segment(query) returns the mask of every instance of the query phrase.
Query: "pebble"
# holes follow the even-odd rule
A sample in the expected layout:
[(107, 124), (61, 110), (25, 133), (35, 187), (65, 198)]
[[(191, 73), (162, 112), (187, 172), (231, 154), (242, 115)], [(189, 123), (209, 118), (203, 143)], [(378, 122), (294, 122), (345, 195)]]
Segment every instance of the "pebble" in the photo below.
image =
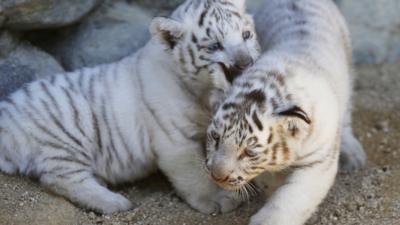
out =
[(88, 215), (89, 218), (91, 219), (95, 219), (96, 217), (95, 213), (94, 212), (90, 212)]
[(376, 124), (375, 127), (377, 130), (382, 131), (385, 133), (388, 133), (389, 131), (389, 121), (385, 120), (386, 121), (382, 121)]

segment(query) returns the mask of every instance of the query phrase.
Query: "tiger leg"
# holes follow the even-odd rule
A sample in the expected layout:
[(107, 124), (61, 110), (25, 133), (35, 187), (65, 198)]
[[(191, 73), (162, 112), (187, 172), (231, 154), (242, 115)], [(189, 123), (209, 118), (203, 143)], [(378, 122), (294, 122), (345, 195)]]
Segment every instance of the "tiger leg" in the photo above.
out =
[(297, 168), (288, 176), (283, 185), (278, 188), (270, 198), (264, 207), (258, 211), (255, 215), (251, 217), (250, 225), (300, 225), (304, 224), (324, 198), (328, 192), (334, 181), (337, 172), (338, 150), (334, 156), (326, 158), (324, 161), (318, 161), (307, 166)]
[(85, 168), (72, 168), (58, 169), (61, 167), (55, 167), (51, 170), (41, 175), (40, 180), (43, 186), (48, 188), (55, 193), (65, 197), (72, 202), (100, 213), (110, 214), (116, 212), (129, 210), (132, 205), (130, 201), (120, 194), (113, 192), (101, 185), (99, 183), (89, 170)]
[(351, 110), (348, 110), (345, 116), (342, 132), (341, 143), (340, 166), (340, 170), (345, 171), (349, 171), (359, 169), (363, 167), (366, 163), (367, 159), (366, 155), (362, 146), (353, 133), (351, 119)]
[(159, 154), (159, 167), (169, 179), (178, 193), (190, 206), (199, 211), (206, 214), (223, 213), (231, 211), (239, 206), (241, 202), (234, 192), (227, 191), (220, 188), (213, 182), (209, 178), (202, 164), (204, 161), (203, 156), (201, 156), (199, 146), (196, 150), (190, 149), (175, 149), (171, 151), (165, 151)]

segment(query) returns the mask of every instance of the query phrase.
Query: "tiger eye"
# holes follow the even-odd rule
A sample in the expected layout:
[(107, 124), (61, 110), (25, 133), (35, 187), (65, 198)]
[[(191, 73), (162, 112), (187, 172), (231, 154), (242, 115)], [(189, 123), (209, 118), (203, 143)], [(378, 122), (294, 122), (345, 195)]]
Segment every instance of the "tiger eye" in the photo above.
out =
[(217, 132), (213, 131), (212, 130), (211, 135), (214, 140), (219, 140), (220, 136)]
[(251, 32), (249, 31), (244, 31), (242, 34), (244, 40), (248, 40), (251, 36)]
[(256, 137), (252, 137), (248, 139), (247, 142), (247, 146), (249, 147), (253, 147), (257, 144), (257, 140), (258, 141)]
[(209, 51), (214, 52), (219, 50), (223, 50), (223, 45), (222, 47), (221, 43), (217, 42), (216, 43), (210, 44), (207, 48)]
[(247, 148), (246, 148), (244, 152), (246, 156), (250, 157), (254, 157), (258, 154), (257, 153)]

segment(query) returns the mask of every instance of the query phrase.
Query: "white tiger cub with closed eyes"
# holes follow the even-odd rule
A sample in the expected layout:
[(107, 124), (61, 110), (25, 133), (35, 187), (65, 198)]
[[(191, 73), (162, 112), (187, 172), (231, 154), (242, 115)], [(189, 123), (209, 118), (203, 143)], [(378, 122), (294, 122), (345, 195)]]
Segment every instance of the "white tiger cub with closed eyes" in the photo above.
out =
[[(265, 7), (256, 17), (261, 44), (265, 51), (258, 61), (235, 81), (221, 103), (215, 103), (218, 107), (208, 130), (207, 141), (207, 154), (206, 165), (212, 178), (222, 187), (229, 190), (241, 190), (253, 179), (262, 181), (264, 172), (273, 172), (284, 171), (288, 174), (283, 184), (275, 191), (261, 210), (251, 218), (250, 225), (301, 225), (309, 218), (326, 195), (333, 183), (337, 172), (341, 137), (348, 128), (350, 96), (351, 96), (351, 47), (349, 34), (345, 21), (332, 0), (265, 0)], [(354, 144), (356, 156), (363, 162), (365, 156), (360, 146)]]
[(44, 186), (78, 204), (102, 213), (109, 213), (126, 210), (131, 207), (130, 201), (121, 195), (110, 191), (103, 183), (114, 185), (123, 182), (131, 182), (149, 174), (158, 168), (167, 176), (179, 194), (194, 208), (205, 213), (226, 212), (236, 207), (240, 203), (231, 193), (220, 188), (208, 178), (199, 161), (203, 154), (205, 132), (211, 115), (207, 105), (202, 105), (202, 98), (207, 99), (214, 84), (228, 84), (240, 70), (251, 64), (260, 53), (254, 30), (253, 20), (245, 13), (244, 0), (187, 0), (168, 18), (157, 18), (152, 21), (151, 27), (152, 39), (138, 52), (116, 63), (83, 69), (75, 72), (54, 76), (50, 79), (37, 81), (27, 85), (4, 100), (0, 102), (0, 170), (10, 174), (17, 173), (37, 177)]

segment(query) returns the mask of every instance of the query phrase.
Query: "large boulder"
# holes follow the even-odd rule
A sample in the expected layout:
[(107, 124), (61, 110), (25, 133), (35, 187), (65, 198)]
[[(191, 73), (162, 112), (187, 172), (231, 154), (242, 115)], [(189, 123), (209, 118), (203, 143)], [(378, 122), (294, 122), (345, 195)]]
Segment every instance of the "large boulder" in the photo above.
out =
[(167, 0), (169, 1), (161, 0), (136, 0), (136, 2), (138, 2), (140, 4), (147, 6), (147, 7), (156, 8), (160, 10), (172, 10), (176, 8), (178, 6), (186, 0)]
[[(400, 10), (400, 0), (361, 0), (335, 0), (346, 19), (352, 34), (354, 53), (354, 61), (357, 63), (368, 63), (393, 62), (400, 58), (400, 18), (399, 14)], [(256, 13), (265, 0), (248, 0), (247, 2), (249, 11), (252, 13)]]
[(103, 1), (101, 0), (28, 0), (0, 0), (0, 26), (2, 18), (5, 20), (4, 26), (8, 28), (20, 30), (27, 30), (57, 27), (67, 25), (78, 21), (92, 10), (97, 5)]
[(64, 68), (70, 71), (84, 67), (113, 62), (118, 60), (134, 52), (148, 41), (150, 36), (148, 29), (150, 23), (152, 19), (153, 15), (137, 5), (115, 1), (104, 5), (84, 20), (77, 26), (63, 30), (59, 36), (50, 42), (45, 40), (38, 44), (52, 54), (60, 61)]
[(361, 0), (336, 0), (338, 5), (347, 19), (352, 33), (353, 41), (355, 62), (370, 63), (374, 63), (386, 61), (393, 62), (400, 57), (400, 0)]
[(17, 36), (5, 31), (0, 33), (0, 50), (1, 48), (0, 57), (0, 99), (5, 97), (20, 87), (24, 84), (40, 78), (41, 78), (65, 71), (54, 58), (46, 53), (32, 46), (28, 43), (20, 41)]

